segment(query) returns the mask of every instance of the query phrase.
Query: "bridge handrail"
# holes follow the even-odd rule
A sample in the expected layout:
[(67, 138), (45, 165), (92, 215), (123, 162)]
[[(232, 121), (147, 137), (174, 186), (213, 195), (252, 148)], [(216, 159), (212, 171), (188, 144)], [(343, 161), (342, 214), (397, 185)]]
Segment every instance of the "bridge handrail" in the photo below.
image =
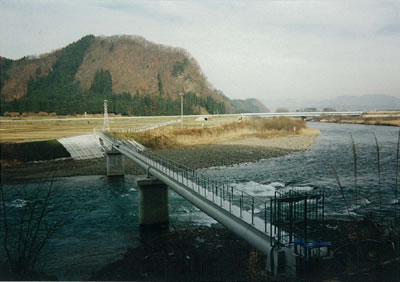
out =
[[(168, 171), (174, 175), (165, 174), (172, 180), (183, 185), (204, 198), (210, 201), (207, 197), (207, 192), (212, 193), (212, 202), (217, 205), (226, 210), (225, 201), (229, 201), (229, 208), (227, 211), (236, 216), (232, 211), (232, 206), (236, 206), (239, 210), (240, 218), (243, 212), (250, 214), (251, 224), (254, 224), (255, 218), (259, 218), (264, 221), (264, 231), (271, 239), (271, 245), (274, 238), (283, 243), (289, 244), (294, 242), (287, 232), (273, 230), (273, 223), (275, 219), (273, 216), (274, 212), (272, 209), (272, 198), (262, 199), (256, 197), (242, 190), (215, 180), (187, 166), (183, 165), (147, 150), (141, 151), (130, 143), (124, 140), (120, 140), (116, 138), (109, 133), (105, 132), (99, 132), (100, 138), (106, 139), (115, 147), (123, 146), (136, 154), (136, 156), (151, 167), (163, 173)], [(297, 228), (294, 227), (292, 236), (300, 238)], [(278, 191), (275, 192), (279, 195), (284, 195)], [(219, 198), (219, 203), (213, 200)], [(201, 195), (202, 191), (205, 195)], [(193, 188), (196, 186), (197, 190)]]
[(154, 153), (147, 150), (143, 151), (140, 151), (134, 146), (128, 142), (120, 140), (116, 138), (107, 132), (100, 132), (108, 138), (111, 139), (113, 144), (123, 144), (133, 150), (137, 153), (147, 157), (153, 161), (160, 161), (164, 164), (167, 164), (169, 169), (174, 171), (177, 173), (184, 173), (188, 175), (193, 174), (195, 177), (203, 179), (200, 181), (206, 185), (206, 189), (210, 190), (214, 187), (221, 184), (227, 188), (231, 193), (241, 196), (243, 202), (245, 198), (254, 199), (254, 203), (263, 204), (269, 201), (264, 201), (246, 192), (232, 186), (227, 185), (211, 179), (207, 176), (201, 173), (196, 170), (184, 165), (168, 159), (159, 155)]
[[(152, 160), (160, 160), (164, 162), (165, 163), (171, 164), (170, 169), (171, 167), (173, 168), (184, 169), (185, 171), (195, 173), (195, 175), (199, 175), (208, 180), (206, 181), (210, 183), (209, 177), (204, 175), (204, 174), (197, 172), (198, 171), (187, 166), (166, 158), (157, 154), (151, 152), (147, 150), (143, 151), (140, 152), (136, 147), (129, 143), (118, 139), (114, 137), (111, 134), (103, 132), (102, 133), (113, 140), (113, 143), (117, 143), (121, 142), (130, 147), (136, 152), (141, 154), (143, 155), (147, 155)], [(246, 192), (236, 188), (232, 187), (233, 190), (243, 194), (249, 197), (253, 197), (255, 196), (249, 194)], [(213, 182), (212, 179), (211, 182)], [(264, 202), (263, 200), (262, 203)]]

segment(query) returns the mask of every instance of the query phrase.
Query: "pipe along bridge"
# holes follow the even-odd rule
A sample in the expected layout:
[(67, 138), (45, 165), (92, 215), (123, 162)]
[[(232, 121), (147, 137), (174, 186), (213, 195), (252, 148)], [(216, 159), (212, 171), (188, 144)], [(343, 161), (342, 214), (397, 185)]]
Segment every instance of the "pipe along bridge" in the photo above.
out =
[(162, 157), (146, 150), (136, 142), (116, 139), (104, 132), (97, 132), (100, 142), (106, 148), (107, 162), (107, 175), (124, 175), (124, 156), (128, 158), (147, 171), (147, 175), (137, 176), (136, 181), (139, 188), (139, 225), (168, 224), (168, 187), (187, 200), (263, 253), (267, 258), (267, 270), (280, 277), (294, 278), (298, 275), (303, 273), (308, 261), (312, 258), (329, 256), (329, 243), (318, 240), (318, 235), (312, 234), (310, 230), (310, 223), (314, 227), (324, 219), (324, 196), (321, 194), (292, 191), (285, 193), (276, 192), (273, 198), (259, 198), (204, 176), (194, 170)]

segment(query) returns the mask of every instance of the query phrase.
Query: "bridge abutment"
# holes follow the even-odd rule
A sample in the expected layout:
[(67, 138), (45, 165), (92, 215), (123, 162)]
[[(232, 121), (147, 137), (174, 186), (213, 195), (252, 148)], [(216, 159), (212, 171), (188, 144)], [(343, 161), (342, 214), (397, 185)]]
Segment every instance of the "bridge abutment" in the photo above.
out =
[(123, 176), (125, 173), (125, 158), (123, 154), (113, 148), (111, 150), (106, 152), (106, 158), (107, 176)]
[(168, 186), (161, 181), (154, 177), (149, 177), (145, 175), (140, 175), (135, 177), (136, 182), (139, 189), (139, 224), (142, 226), (160, 226), (167, 225), (169, 220), (168, 217)]

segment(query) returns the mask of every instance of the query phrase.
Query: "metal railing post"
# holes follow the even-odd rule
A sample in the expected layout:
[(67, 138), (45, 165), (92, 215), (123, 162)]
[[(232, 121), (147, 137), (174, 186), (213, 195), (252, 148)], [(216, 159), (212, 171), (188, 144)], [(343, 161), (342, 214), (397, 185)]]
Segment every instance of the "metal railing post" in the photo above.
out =
[(271, 197), (270, 202), (270, 244), (272, 247), (273, 243), (272, 229), (273, 223), (272, 225), (273, 221), (273, 207), (272, 203), (273, 201)]
[[(232, 205), (233, 197), (233, 193), (232, 194), (231, 192), (230, 198), (229, 207), (229, 211), (232, 212)], [(233, 191), (233, 190), (232, 188), (232, 193)]]
[(240, 199), (238, 200), (240, 200), (239, 204), (240, 208), (240, 216), (242, 219), (242, 211), (243, 197), (243, 193), (242, 191)]
[(292, 199), (289, 203), (289, 220), (290, 224), (289, 229), (289, 244), (293, 243), (292, 242), (293, 232), (294, 219), (293, 221), (293, 203)]
[(278, 202), (278, 208), (277, 221), (279, 225), (278, 228), (278, 241), (281, 242), (281, 203), (283, 202), (279, 201)]
[(264, 205), (264, 217), (265, 229), (265, 233), (267, 233), (267, 203), (265, 200)]
[(304, 239), (306, 243), (307, 241), (307, 198), (309, 197), (305, 196), (304, 203)]
[(223, 201), (221, 194), (220, 197), (220, 206), (223, 207), (223, 202), (222, 199)]
[(254, 226), (254, 197), (252, 197), (252, 223)]

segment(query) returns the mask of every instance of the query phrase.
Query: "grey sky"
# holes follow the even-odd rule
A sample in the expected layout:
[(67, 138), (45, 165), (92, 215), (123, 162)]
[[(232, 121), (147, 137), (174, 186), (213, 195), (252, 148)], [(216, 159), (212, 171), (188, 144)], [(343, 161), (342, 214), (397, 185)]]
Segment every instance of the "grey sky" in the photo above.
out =
[(221, 90), (231, 98), (257, 97), (263, 100), (291, 98), (320, 99), (341, 95), (386, 94), (400, 97), (400, 1), (351, 1), (193, 1), (139, 1), (45, 0), (0, 0), (0, 55), (15, 59), (26, 55), (41, 54), (64, 46), (88, 34), (101, 35), (129, 34), (140, 35), (154, 42), (184, 48), (196, 58), (212, 85)]

